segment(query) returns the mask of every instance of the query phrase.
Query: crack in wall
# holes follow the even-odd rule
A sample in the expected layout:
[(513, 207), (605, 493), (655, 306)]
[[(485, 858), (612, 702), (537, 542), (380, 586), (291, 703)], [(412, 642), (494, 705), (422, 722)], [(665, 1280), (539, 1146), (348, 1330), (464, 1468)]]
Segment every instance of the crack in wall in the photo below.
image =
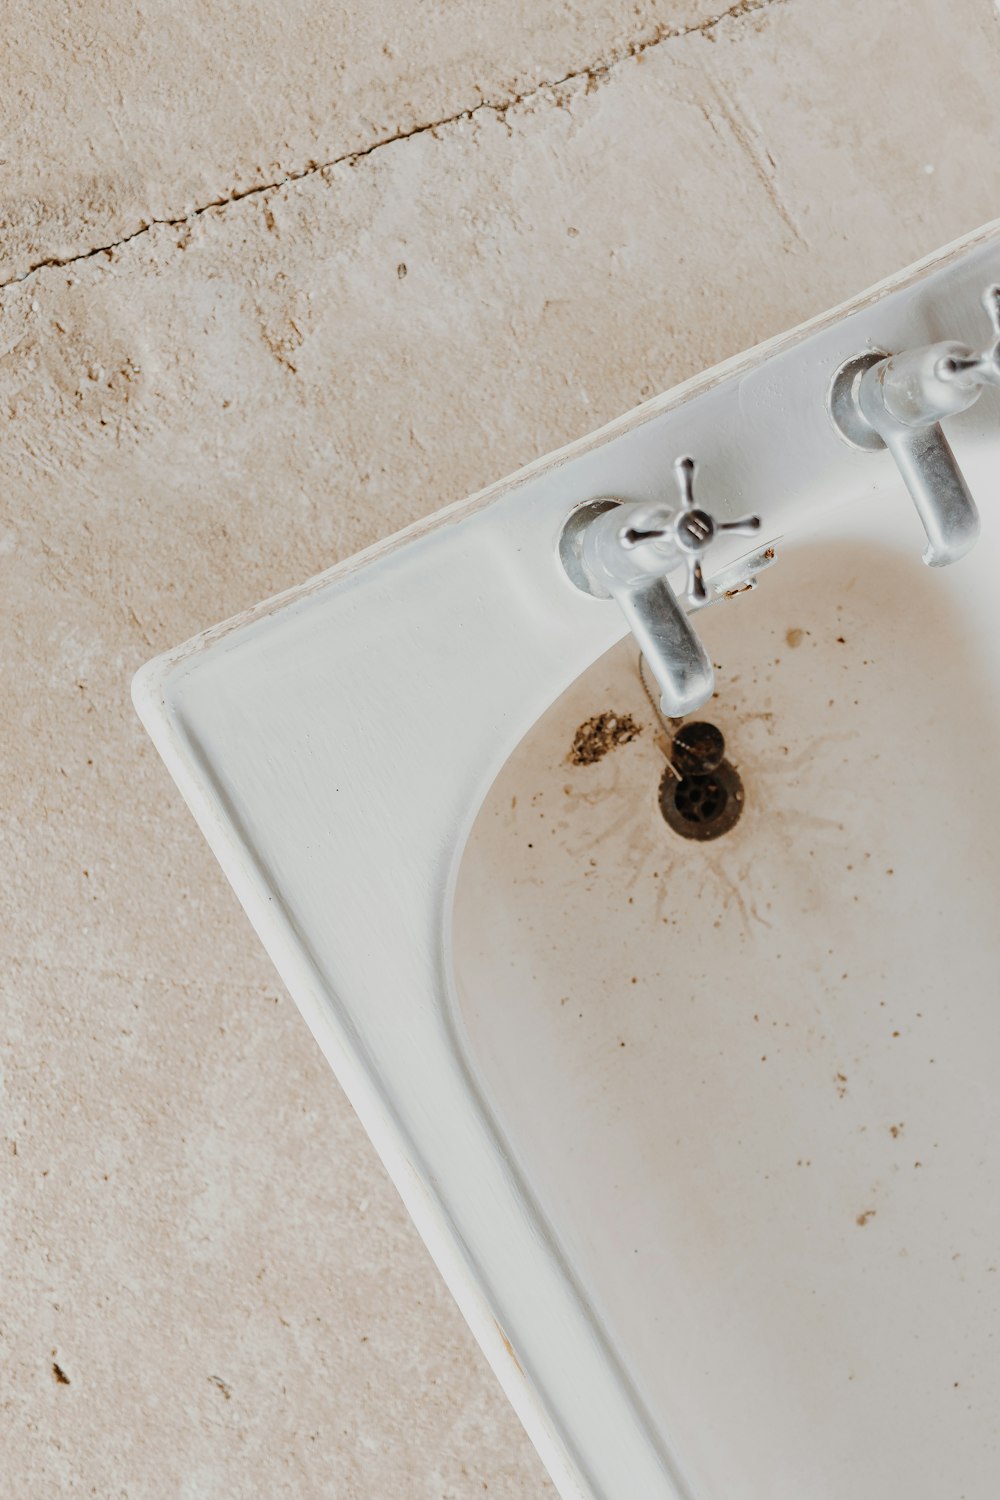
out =
[(272, 182), (261, 183), (220, 196), (180, 215), (148, 219), (136, 229), (109, 243), (65, 256), (47, 256), (31, 264), (25, 271), (0, 283), (0, 292), (25, 281), (43, 269), (66, 267), (117, 251), (158, 227), (180, 227), (213, 210), (223, 210), (246, 199), (275, 191), (343, 165), (352, 165), (382, 149), (419, 135), (435, 132), (471, 120), (484, 111), (504, 119), (509, 111), (534, 99), (583, 80), (595, 84), (621, 66), (666, 43), (699, 34), (709, 38), (726, 21), (737, 21), (788, 1), (784, 0), (738, 0), (708, 19), (682, 27), (658, 26), (649, 34), (629, 41), (605, 58), (569, 72), (556, 79), (546, 80), (501, 100), (482, 99), (435, 121), (420, 123), (382, 137), (368, 145), (354, 149), (323, 163), (312, 161)]

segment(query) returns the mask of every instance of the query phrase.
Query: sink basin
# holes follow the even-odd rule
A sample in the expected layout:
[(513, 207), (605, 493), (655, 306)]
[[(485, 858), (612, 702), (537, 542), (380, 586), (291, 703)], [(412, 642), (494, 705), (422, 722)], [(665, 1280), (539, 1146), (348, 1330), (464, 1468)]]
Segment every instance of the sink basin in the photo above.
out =
[[(993, 225), (832, 314), (661, 397), (597, 434), (147, 666), (133, 688), (142, 718), (362, 1120), (564, 1500), (842, 1500), (845, 1495), (994, 1500), (1000, 1441), (1000, 1019), (997, 743), (1000, 526), (989, 512), (1000, 430), (991, 396), (948, 424), (956, 454), (985, 510), (981, 544), (955, 569), (923, 569), (921, 528), (889, 457), (848, 448), (824, 405), (832, 373), (859, 351), (981, 335), (979, 291), (1000, 272), (1000, 231)], [(744, 792), (733, 827), (707, 841), (665, 821), (661, 805), (680, 805), (671, 734), (650, 699), (616, 605), (576, 591), (557, 562), (559, 530), (572, 507), (595, 496), (660, 499), (679, 453), (695, 452), (712, 506), (724, 516), (759, 510), (777, 558), (757, 587), (703, 611), (697, 625), (716, 665), (717, 695), (701, 716), (719, 728)], [(738, 559), (736, 540), (718, 545), (718, 567)]]
[[(788, 551), (757, 591), (699, 619), (721, 683), (710, 711), (745, 786), (740, 822), (711, 843), (688, 839), (665, 824), (658, 799), (669, 739), (643, 688), (632, 643), (617, 644), (558, 698), (523, 739), (488, 793), (464, 854), (455, 897), (454, 950), (460, 1025), (482, 1089), (561, 1247), (649, 1410), (666, 1416), (694, 1495), (841, 1500), (845, 1495), (982, 1496), (995, 1492), (1000, 1404), (1000, 1108), (995, 1082), (1000, 1053), (999, 841), (1000, 789), (993, 774), (1000, 737), (1000, 692), (976, 645), (979, 630), (1000, 634), (993, 546), (944, 576), (921, 567), (903, 504), (887, 507), (874, 535), (867, 505), (847, 507), (824, 534)], [(608, 713), (628, 729), (599, 759), (581, 764), (579, 730)]]

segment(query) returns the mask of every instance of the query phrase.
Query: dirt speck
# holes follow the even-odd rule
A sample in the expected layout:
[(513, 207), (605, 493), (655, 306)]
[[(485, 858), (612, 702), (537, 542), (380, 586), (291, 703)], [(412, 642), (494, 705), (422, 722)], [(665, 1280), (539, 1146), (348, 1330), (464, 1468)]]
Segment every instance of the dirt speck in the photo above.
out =
[(53, 1378), (56, 1384), (61, 1385), (69, 1386), (71, 1383), (70, 1379), (58, 1363), (53, 1360), (51, 1368)]
[(865, 1227), (871, 1219), (875, 1217), (877, 1212), (873, 1209), (863, 1211), (856, 1216), (856, 1224), (860, 1227)]
[(610, 751), (637, 738), (641, 731), (641, 727), (630, 714), (619, 715), (613, 712), (604, 712), (591, 717), (579, 726), (567, 758), (571, 764), (579, 766), (595, 764)]
[(210, 1383), (216, 1386), (227, 1402), (231, 1399), (231, 1390), (226, 1382), (216, 1375), (212, 1375), (208, 1377)]
[(833, 1077), (836, 1085), (838, 1098), (845, 1098), (847, 1091), (847, 1076), (840, 1072)]
[(785, 636), (788, 646), (794, 649), (800, 646), (805, 636), (806, 632), (803, 628), (795, 627), (791, 627), (786, 630)]

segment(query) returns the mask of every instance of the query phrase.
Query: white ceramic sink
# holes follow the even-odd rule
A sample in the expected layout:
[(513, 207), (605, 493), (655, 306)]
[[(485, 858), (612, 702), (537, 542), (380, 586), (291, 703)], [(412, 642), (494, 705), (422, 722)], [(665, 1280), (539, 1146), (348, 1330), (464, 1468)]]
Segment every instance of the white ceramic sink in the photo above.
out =
[[(995, 512), (1000, 416), (990, 395), (948, 428), (985, 518), (979, 547), (954, 569), (924, 569), (920, 527), (888, 457), (851, 451), (832, 430), (823, 399), (836, 366), (864, 347), (900, 348), (947, 335), (981, 342), (979, 290), (1000, 271), (995, 226), (820, 322), (649, 404), (613, 427), (145, 668), (135, 688), (141, 714), (364, 1123), (563, 1496), (607, 1500), (995, 1500), (1000, 1462), (1000, 953), (1000, 792), (994, 771), (1000, 737), (1000, 518)], [(668, 744), (615, 605), (574, 591), (555, 559), (560, 525), (574, 503), (603, 494), (655, 499), (670, 486), (673, 458), (695, 452), (714, 509), (761, 512), (778, 558), (756, 589), (697, 616), (717, 670), (717, 696), (704, 715), (721, 728), (746, 790), (741, 821), (717, 841), (696, 843), (667, 828), (657, 804)], [(588, 765), (569, 756), (578, 728), (601, 713), (633, 717), (635, 734)]]

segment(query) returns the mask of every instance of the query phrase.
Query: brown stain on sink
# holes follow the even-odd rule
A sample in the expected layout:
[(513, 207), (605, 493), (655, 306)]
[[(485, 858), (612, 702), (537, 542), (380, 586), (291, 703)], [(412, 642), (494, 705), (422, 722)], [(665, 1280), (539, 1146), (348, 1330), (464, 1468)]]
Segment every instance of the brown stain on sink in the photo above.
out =
[(507, 1353), (510, 1357), (520, 1374), (524, 1377), (524, 1371), (515, 1353), (512, 1345), (504, 1330), (498, 1321), (494, 1317), (494, 1323)]

